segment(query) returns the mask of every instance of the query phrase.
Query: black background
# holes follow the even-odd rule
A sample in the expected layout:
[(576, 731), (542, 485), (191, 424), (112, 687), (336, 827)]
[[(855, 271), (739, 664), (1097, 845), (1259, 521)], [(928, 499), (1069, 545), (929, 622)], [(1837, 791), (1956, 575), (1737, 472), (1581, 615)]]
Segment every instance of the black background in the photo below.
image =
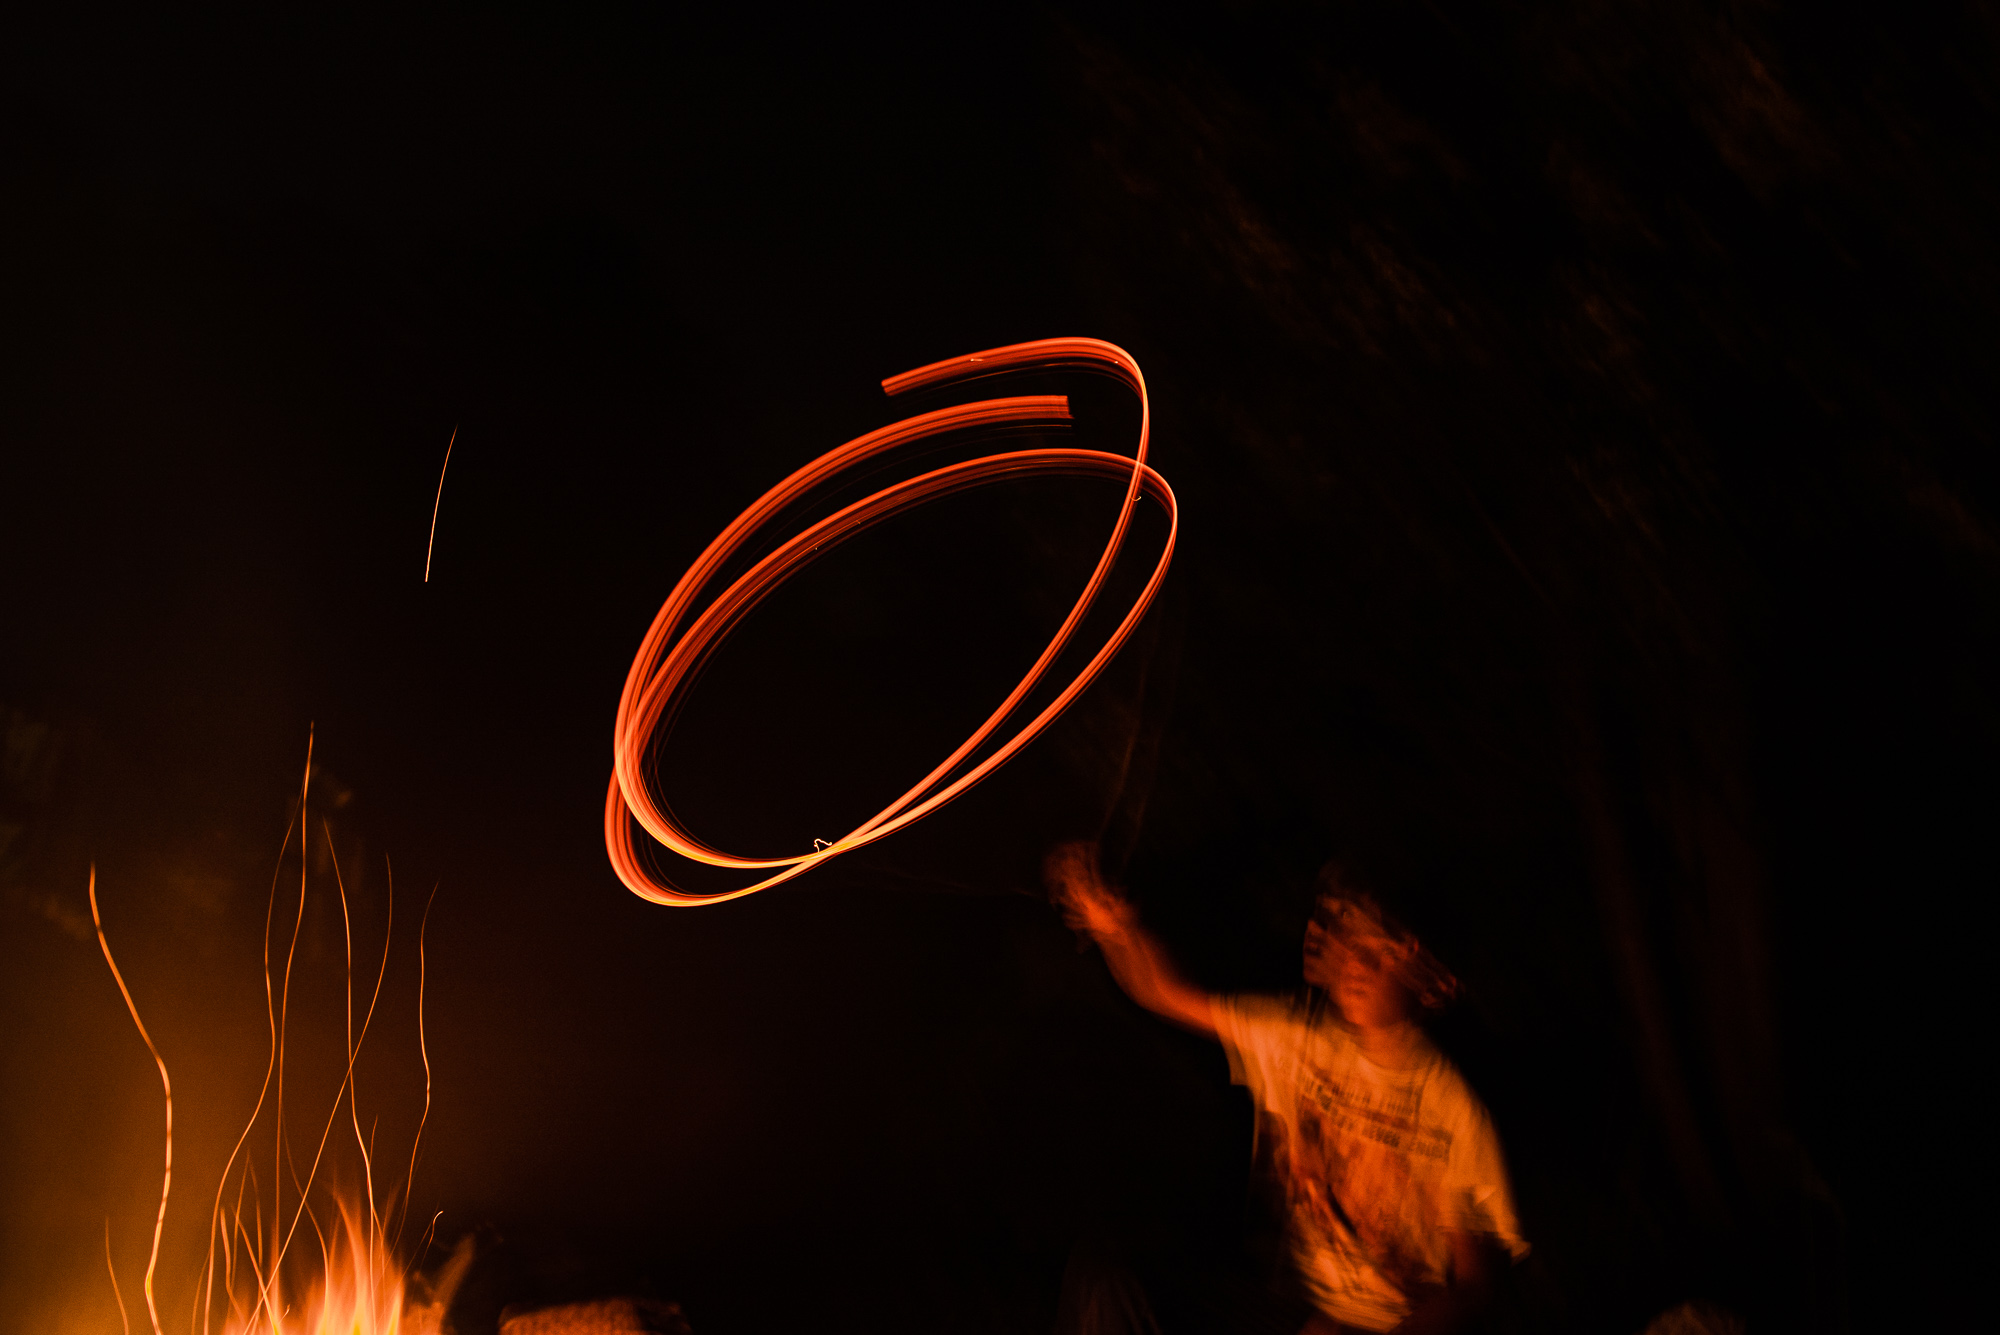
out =
[[(311, 1139), (339, 1081), (340, 863), (365, 960), (383, 934), (394, 862), (397, 933), (359, 1101), (396, 1161), (422, 1108), (413, 923), (433, 884), (425, 1013), (435, 1095), (414, 1212), (479, 1243), (460, 1323), (489, 1330), (500, 1305), (644, 1290), (683, 1301), (696, 1329), (1046, 1330), (1078, 1243), (1147, 1258), (1227, 1254), (1250, 1228), (1246, 1107), (1213, 1051), (1133, 1011), (1038, 898), (1036, 862), (1056, 838), (1095, 834), (1192, 974), (1213, 988), (1288, 987), (1314, 869), (1332, 855), (1366, 871), (1463, 973), (1470, 995), (1439, 1032), (1495, 1110), (1534, 1246), (1506, 1318), (1531, 1329), (1630, 1330), (1685, 1297), (1722, 1301), (1767, 1328), (1915, 1327), (1949, 1309), (1973, 1242), (1943, 1209), (1975, 1154), (1969, 1026), (1995, 789), (1995, 17), (1989, 7), (1581, 5), (1231, 5), (1170, 22), (1108, 7), (733, 18), (505, 9), (141, 15), (75, 7), (5, 38), (0, 606), (7, 1155), (0, 1172), (0, 1326), (94, 1331), (117, 1319), (99, 1257), (105, 1216), (130, 1303), (153, 1208), (158, 1089), (89, 934), (84, 877), (95, 861), (113, 942), (177, 1085), (176, 1189), (159, 1283), (166, 1313), (186, 1312), (208, 1199), (266, 1060), (259, 952), (273, 867), (296, 908), (298, 845), (280, 853), (312, 730), (312, 890), (301, 922), (292, 1135)], [(1128, 346), (1153, 384), (1156, 460), (1181, 497), (1184, 537), (1164, 601), (1110, 674), (1017, 764), (925, 825), (765, 896), (692, 914), (647, 906), (616, 885), (599, 846), (611, 713), (632, 649), (674, 578), (732, 514), (793, 466), (894, 416), (879, 379), (942, 356), (1069, 332)], [(718, 842), (756, 852), (830, 835), (929, 766), (1029, 660), (1094, 556), (1115, 496), (1085, 483), (1031, 483), (952, 500), (842, 549), (762, 608), (709, 672), (676, 750), (676, 800)], [(1127, 449), (1133, 415), (1103, 383), (1075, 383), (1079, 442)], [(453, 431), (429, 583), (422, 577), (438, 471)]]

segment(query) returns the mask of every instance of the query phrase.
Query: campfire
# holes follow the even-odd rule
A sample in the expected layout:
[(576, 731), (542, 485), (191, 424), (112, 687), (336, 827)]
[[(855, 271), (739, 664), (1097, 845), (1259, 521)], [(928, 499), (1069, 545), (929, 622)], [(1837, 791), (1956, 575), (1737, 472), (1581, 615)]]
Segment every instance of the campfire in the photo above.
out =
[[(353, 920), (346, 881), (324, 820), (319, 831), (341, 913), (346, 1014), (345, 1068), (331, 1106), (296, 1136), (285, 1106), (286, 1045), (298, 975), (300, 933), (314, 889), (308, 845), (312, 799), (310, 742), (297, 816), (286, 831), (265, 917), (263, 975), (270, 1043), (262, 1087), (210, 1198), (206, 1260), (198, 1276), (187, 1328), (202, 1335), (473, 1335), (450, 1321), (452, 1304), (476, 1257), (472, 1234), (463, 1235), (443, 1263), (427, 1274), (416, 1268), (435, 1240), (436, 1217), (412, 1233), (408, 1212), (430, 1105), (430, 1064), (423, 1023), (428, 903), (418, 935), (417, 1034), (424, 1081), (424, 1110), (405, 1161), (399, 1157), (388, 1182), (377, 1171), (384, 1161), (355, 1096), (355, 1068), (382, 998), (393, 919), (393, 879), (389, 880), (390, 919), (365, 997), (357, 996)], [(161, 1241), (173, 1196), (173, 1094), (170, 1073), (117, 963), (104, 927), (94, 866), (88, 888), (92, 920), (104, 958), (161, 1078), (165, 1127), (162, 1184), (148, 1263), (140, 1287), (143, 1311), (134, 1313), (111, 1257), (109, 1220), (106, 1226), (106, 1265), (127, 1335), (137, 1317), (159, 1335), (177, 1321), (159, 1308), (156, 1286)], [(611, 1299), (499, 1313), (500, 1335), (685, 1335), (690, 1330), (678, 1305), (644, 1298)], [(296, 837), (301, 868), (296, 898), (278, 895), (284, 861)]]
[[(354, 1069), (375, 1016), (388, 966), (390, 931), (386, 929), (372, 987), (357, 1017), (353, 925), (346, 883), (325, 822), (321, 824), (343, 927), (346, 1040), (345, 1070), (331, 1106), (302, 1142), (289, 1129), (284, 1101), (286, 1040), (291, 1014), (300, 933), (310, 891), (311, 742), (296, 818), (287, 829), (279, 863), (297, 838), (301, 864), (297, 900), (287, 928), (280, 919), (279, 874), (274, 874), (264, 933), (264, 986), (270, 1041), (267, 1065), (254, 1108), (236, 1141), (211, 1200), (206, 1262), (196, 1281), (190, 1329), (213, 1335), (444, 1335), (450, 1302), (473, 1258), (470, 1236), (427, 1279), (413, 1273), (410, 1257), (428, 1250), (436, 1219), (407, 1254), (400, 1245), (430, 1102), (430, 1067), (422, 1020), (425, 955), (419, 929), (418, 1033), (425, 1085), (424, 1112), (398, 1182), (384, 1190), (377, 1183), (377, 1151), (354, 1095)], [(165, 1111), (164, 1168), (148, 1263), (141, 1286), (145, 1317), (156, 1335), (165, 1335), (154, 1282), (173, 1185), (173, 1097), (169, 1071), (120, 972), (103, 926), (95, 867), (90, 872), (89, 900), (98, 942), (134, 1022), (160, 1073)], [(106, 1263), (128, 1335), (133, 1319), (111, 1257), (107, 1220)], [(357, 1164), (353, 1187), (331, 1185), (337, 1160)], [(393, 877), (389, 882), (391, 928), (393, 924)]]

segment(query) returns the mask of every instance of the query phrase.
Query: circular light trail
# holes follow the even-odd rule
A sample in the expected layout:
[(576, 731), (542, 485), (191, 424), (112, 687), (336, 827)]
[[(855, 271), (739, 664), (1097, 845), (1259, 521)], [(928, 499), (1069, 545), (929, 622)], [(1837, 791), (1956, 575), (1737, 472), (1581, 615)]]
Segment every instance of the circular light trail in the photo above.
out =
[[(998, 769), (1051, 724), (1101, 672), (1139, 624), (1163, 584), (1177, 537), (1178, 513), (1171, 487), (1146, 461), (1151, 415), (1143, 375), (1133, 357), (1112, 343), (1086, 338), (1058, 338), (1011, 345), (920, 367), (881, 382), (889, 396), (995, 374), (1080, 369), (1111, 376), (1135, 392), (1142, 412), (1133, 456), (1095, 450), (1045, 448), (989, 455), (942, 467), (878, 490), (796, 533), (705, 603), (701, 596), (729, 560), (789, 506), (864, 462), (941, 433), (977, 427), (1054, 425), (1071, 419), (1066, 395), (1037, 395), (983, 400), (913, 416), (858, 437), (810, 462), (770, 489), (721, 532), (675, 585), (644, 638), (626, 679), (614, 727), (614, 769), (605, 804), (607, 853), (621, 881), (640, 897), (669, 906), (695, 906), (732, 900), (793, 878), (836, 856), (879, 840), (935, 811)], [(918, 782), (845, 836), (790, 857), (746, 858), (709, 847), (681, 825), (648, 784), (643, 760), (657, 739), (665, 738), (700, 669), (736, 625), (790, 575), (849, 537), (926, 501), (998, 480), (1046, 475), (1093, 476), (1128, 482), (1116, 521), (1086, 586), (1036, 661), (979, 728)], [(1101, 592), (1126, 540), (1134, 508), (1142, 494), (1163, 507), (1170, 527), (1150, 577), (1113, 632), (1054, 699), (961, 774), (957, 771), (998, 733), (1058, 660)], [(634, 840), (635, 822), (656, 843), (693, 862), (769, 875), (734, 890), (705, 894), (686, 892), (655, 872)]]

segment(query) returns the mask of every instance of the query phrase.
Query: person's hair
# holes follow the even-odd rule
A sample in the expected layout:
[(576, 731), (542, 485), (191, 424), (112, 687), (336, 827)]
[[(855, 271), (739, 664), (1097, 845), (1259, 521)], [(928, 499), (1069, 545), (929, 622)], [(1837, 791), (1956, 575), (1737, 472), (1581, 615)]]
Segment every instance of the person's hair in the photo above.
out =
[(1375, 935), (1395, 942), (1409, 950), (1399, 972), (1402, 981), (1425, 1011), (1441, 1011), (1462, 989), (1456, 977), (1423, 944), (1417, 934), (1383, 906), (1379, 898), (1340, 863), (1329, 863), (1319, 872), (1318, 892), (1312, 921), (1339, 938)]

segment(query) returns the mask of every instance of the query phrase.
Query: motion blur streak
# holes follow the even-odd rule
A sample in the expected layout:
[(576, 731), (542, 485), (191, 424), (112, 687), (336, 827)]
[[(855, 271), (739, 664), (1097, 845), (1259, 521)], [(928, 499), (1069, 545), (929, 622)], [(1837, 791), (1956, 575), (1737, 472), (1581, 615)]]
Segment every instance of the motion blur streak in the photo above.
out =
[[(687, 907), (738, 898), (790, 879), (840, 854), (873, 842), (926, 816), (981, 781), (1033, 740), (1094, 680), (1140, 623), (1163, 583), (1174, 549), (1179, 514), (1171, 488), (1146, 462), (1151, 413), (1142, 372), (1128, 352), (1101, 339), (1057, 338), (1011, 345), (920, 367), (882, 382), (890, 396), (997, 374), (1078, 370), (1111, 376), (1134, 391), (1142, 413), (1134, 456), (1084, 449), (1038, 449), (991, 455), (942, 467), (872, 493), (793, 536), (697, 611), (699, 598), (729, 560), (787, 507), (865, 461), (942, 432), (982, 426), (1052, 424), (1070, 420), (1067, 396), (1027, 396), (985, 400), (917, 415), (863, 435), (815, 459), (768, 491), (724, 529), (675, 585), (642, 642), (623, 688), (614, 729), (614, 767), (605, 809), (605, 840), (612, 866), (629, 890), (655, 903)], [(973, 734), (917, 783), (847, 835), (794, 857), (740, 858), (701, 843), (654, 797), (643, 763), (651, 747), (664, 741), (700, 667), (748, 612), (792, 574), (846, 538), (926, 501), (995, 480), (1039, 475), (1094, 476), (1129, 480), (1116, 522), (1089, 580), (1059, 628), (1027, 673)], [(1057, 660), (1088, 613), (1116, 563), (1141, 494), (1163, 507), (1170, 525), (1161, 553), (1144, 588), (1106, 641), (1056, 697), (989, 754), (954, 779), (955, 772), (999, 731)], [(713, 894), (689, 894), (652, 870), (633, 837), (633, 821), (673, 854), (711, 866), (774, 873), (738, 889)]]

